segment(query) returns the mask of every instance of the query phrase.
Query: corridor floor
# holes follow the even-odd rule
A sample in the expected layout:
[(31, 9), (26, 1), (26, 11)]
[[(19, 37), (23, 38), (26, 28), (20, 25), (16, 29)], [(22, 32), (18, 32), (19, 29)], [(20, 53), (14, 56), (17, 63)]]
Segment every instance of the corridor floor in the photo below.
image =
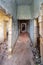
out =
[(1, 64), (0, 65), (35, 65), (33, 60), (33, 56), (30, 45), (31, 43), (29, 36), (27, 33), (24, 33), (20, 34), (14, 48), (12, 56), (9, 60), (8, 57), (5, 55), (3, 59)]

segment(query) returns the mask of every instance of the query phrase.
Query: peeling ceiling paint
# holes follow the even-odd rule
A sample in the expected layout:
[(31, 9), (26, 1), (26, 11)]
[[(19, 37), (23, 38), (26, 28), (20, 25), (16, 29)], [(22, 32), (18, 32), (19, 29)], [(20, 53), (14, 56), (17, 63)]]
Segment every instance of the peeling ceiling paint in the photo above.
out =
[(4, 0), (0, 0), (0, 2), (6, 3), (10, 2), (8, 3), (13, 2), (14, 3), (16, 1), (16, 4), (19, 5), (31, 5), (33, 0)]

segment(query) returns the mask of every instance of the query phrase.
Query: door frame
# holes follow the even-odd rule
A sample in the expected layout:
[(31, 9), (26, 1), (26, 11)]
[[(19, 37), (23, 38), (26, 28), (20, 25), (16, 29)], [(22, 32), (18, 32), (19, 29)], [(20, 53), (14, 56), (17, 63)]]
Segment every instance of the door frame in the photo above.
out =
[[(26, 32), (26, 24), (27, 23), (21, 23), (21, 32), (22, 32)], [(23, 31), (22, 30), (22, 25), (24, 24), (25, 26), (25, 30)]]

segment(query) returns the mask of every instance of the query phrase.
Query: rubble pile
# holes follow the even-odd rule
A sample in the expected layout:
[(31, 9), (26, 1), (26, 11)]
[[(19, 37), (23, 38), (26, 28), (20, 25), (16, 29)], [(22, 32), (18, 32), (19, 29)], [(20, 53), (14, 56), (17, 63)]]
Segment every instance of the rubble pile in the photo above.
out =
[(4, 43), (0, 43), (0, 65), (1, 63), (1, 62), (3, 59), (5, 55), (7, 50), (7, 46), (6, 42), (2, 42)]

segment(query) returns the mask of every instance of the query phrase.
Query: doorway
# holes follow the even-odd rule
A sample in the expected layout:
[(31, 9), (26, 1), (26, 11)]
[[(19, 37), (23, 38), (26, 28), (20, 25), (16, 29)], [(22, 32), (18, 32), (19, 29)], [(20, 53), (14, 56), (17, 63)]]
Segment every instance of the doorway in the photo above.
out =
[(18, 20), (18, 24), (19, 34), (22, 33), (28, 32), (28, 24), (29, 20)]
[(21, 23), (21, 32), (26, 32), (26, 23)]

